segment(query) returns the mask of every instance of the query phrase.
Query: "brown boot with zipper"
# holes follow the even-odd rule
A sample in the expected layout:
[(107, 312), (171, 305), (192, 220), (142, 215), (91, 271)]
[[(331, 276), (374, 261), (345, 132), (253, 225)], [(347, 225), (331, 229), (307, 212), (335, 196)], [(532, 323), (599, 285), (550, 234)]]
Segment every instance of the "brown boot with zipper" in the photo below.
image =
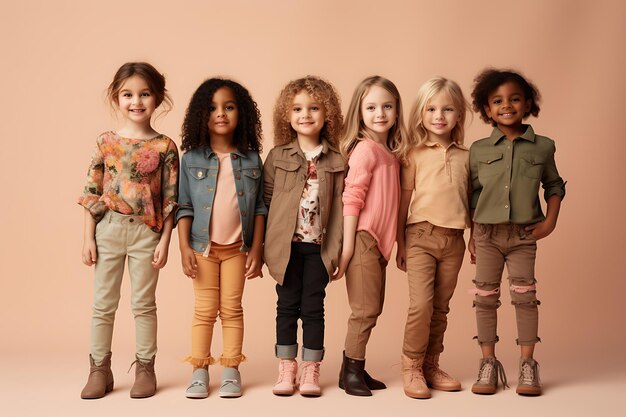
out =
[(155, 359), (154, 355), (149, 362), (141, 361), (138, 357), (131, 365), (131, 369), (134, 364), (135, 366), (135, 382), (131, 389), (130, 394), (130, 398), (145, 398), (153, 396), (156, 391), (156, 377), (154, 369)]
[(114, 383), (113, 376), (111, 369), (111, 358), (112, 354), (109, 352), (98, 365), (96, 363), (91, 355), (89, 355), (90, 365), (90, 371), (87, 383), (86, 384), (81, 393), (81, 399), (96, 399), (104, 397), (109, 392), (113, 390)]

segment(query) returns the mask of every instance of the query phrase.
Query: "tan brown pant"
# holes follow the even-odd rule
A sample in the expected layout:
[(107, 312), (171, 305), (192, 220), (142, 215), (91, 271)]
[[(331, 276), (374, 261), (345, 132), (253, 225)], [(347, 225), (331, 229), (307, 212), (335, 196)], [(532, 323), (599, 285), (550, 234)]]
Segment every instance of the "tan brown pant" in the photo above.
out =
[(155, 356), (157, 349), (157, 311), (155, 294), (158, 280), (159, 270), (152, 266), (155, 249), (160, 239), (160, 233), (153, 232), (138, 216), (124, 215), (109, 210), (96, 227), (95, 236), (97, 248), (97, 261), (95, 266), (94, 297), (91, 331), (91, 354), (96, 363), (100, 363), (111, 350), (114, 321), (120, 298), (120, 289), (124, 272), (124, 268), (127, 258), (131, 289), (131, 306), (135, 321), (136, 355), (140, 360), (149, 361)]
[(515, 306), (518, 335), (517, 343), (521, 345), (532, 345), (539, 341), (538, 335), (538, 303), (535, 286), (536, 281), (534, 270), (537, 246), (536, 241), (531, 234), (524, 231), (524, 226), (511, 224), (493, 225), (475, 224), (474, 235), (476, 247), (476, 277), (474, 281), (476, 285), (476, 297), (474, 303), (476, 314), (478, 332), (477, 337), (479, 344), (494, 344), (498, 341), (497, 330), (497, 309), (500, 305), (500, 286), (505, 263), (509, 274), (511, 303)]
[(426, 221), (409, 225), (406, 234), (406, 261), (409, 291), (409, 307), (405, 329), (403, 351), (406, 356), (416, 359), (426, 354), (435, 355), (444, 351), (443, 341), (449, 310), (449, 303), (456, 287), (458, 275), (463, 261), (465, 246), (463, 230), (438, 227)]
[(345, 346), (345, 356), (354, 359), (365, 359), (366, 346), (373, 328), (376, 324), (377, 318), (382, 312), (384, 300), (386, 273), (387, 260), (383, 257), (378, 248), (377, 241), (367, 232), (359, 230), (356, 234), (354, 254), (346, 271), (346, 283), (349, 302), (352, 312), (349, 318)]
[(211, 352), (212, 337), (215, 323), (219, 313), (222, 326), (223, 352), (218, 361), (224, 366), (235, 367), (245, 358), (242, 352), (244, 325), (242, 299), (245, 282), (245, 266), (247, 254), (240, 251), (242, 241), (227, 245), (211, 244), (209, 255), (205, 257), (200, 253), (195, 253), (198, 268), (196, 278), (192, 280), (194, 289), (195, 305), (192, 327), (192, 354), (186, 360), (196, 367), (206, 366), (214, 362)]

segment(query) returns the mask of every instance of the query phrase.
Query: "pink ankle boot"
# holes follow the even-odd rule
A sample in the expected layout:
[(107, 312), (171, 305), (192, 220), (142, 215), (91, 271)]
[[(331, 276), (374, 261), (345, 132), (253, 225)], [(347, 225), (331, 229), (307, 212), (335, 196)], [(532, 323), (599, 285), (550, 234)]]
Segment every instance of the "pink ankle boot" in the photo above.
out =
[(295, 390), (297, 367), (297, 362), (293, 359), (281, 359), (279, 363), (279, 375), (273, 389), (273, 394), (285, 396), (289, 396), (293, 394)]
[(321, 389), (319, 383), (319, 374), (321, 362), (305, 361), (301, 365), (301, 374), (299, 384), (300, 395), (305, 396), (316, 397), (321, 395)]

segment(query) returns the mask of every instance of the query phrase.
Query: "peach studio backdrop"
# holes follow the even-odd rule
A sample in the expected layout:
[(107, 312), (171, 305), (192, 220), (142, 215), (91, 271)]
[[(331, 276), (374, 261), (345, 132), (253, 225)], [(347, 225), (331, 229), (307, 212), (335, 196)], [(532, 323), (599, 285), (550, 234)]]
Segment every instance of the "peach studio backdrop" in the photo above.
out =
[[(0, 103), (3, 130), (0, 274), (0, 413), (4, 415), (72, 415), (220, 413), (231, 415), (307, 415), (436, 413), (442, 415), (534, 414), (613, 415), (625, 405), (626, 371), (623, 299), (626, 293), (623, 178), (626, 173), (623, 146), (626, 3), (619, 1), (528, 0), (523, 2), (469, 1), (217, 1), (2, 1)], [(284, 399), (270, 395), (277, 365), (273, 355), (275, 304), (274, 282), (270, 276), (248, 282), (244, 298), (246, 321), (245, 352), (251, 360), (242, 366), (245, 396), (230, 402), (216, 397), (219, 368), (212, 368), (211, 396), (205, 401), (189, 401), (182, 396), (191, 370), (179, 360), (189, 354), (193, 288), (180, 269), (177, 236), (172, 239), (169, 263), (161, 274), (158, 292), (159, 319), (158, 394), (150, 400), (132, 401), (127, 397), (133, 375), (124, 373), (133, 359), (134, 335), (126, 278), (116, 324), (113, 351), (116, 390), (101, 401), (81, 401), (78, 396), (87, 375), (92, 271), (80, 263), (83, 212), (75, 202), (81, 191), (96, 135), (117, 125), (102, 97), (118, 65), (133, 60), (148, 60), (164, 73), (176, 107), (154, 126), (180, 144), (179, 130), (190, 96), (203, 79), (220, 74), (244, 83), (258, 102), (264, 120), (265, 156), (272, 145), (271, 111), (280, 88), (291, 79), (312, 73), (331, 80), (342, 95), (344, 111), (359, 80), (376, 73), (392, 79), (401, 91), (407, 114), (419, 85), (432, 76), (442, 75), (458, 81), (469, 97), (473, 76), (487, 65), (519, 69), (538, 85), (544, 99), (540, 118), (530, 120), (536, 131), (557, 140), (557, 165), (569, 185), (556, 232), (540, 244), (537, 266), (542, 343), (537, 348), (546, 395), (535, 399), (517, 397), (512, 389), (488, 399), (470, 394), (478, 360), (472, 299), (467, 293), (475, 269), (465, 262), (453, 301), (442, 364), (465, 383), (463, 393), (436, 393), (431, 401), (413, 401), (402, 395), (399, 359), (407, 301), (405, 276), (390, 262), (385, 308), (368, 346), (368, 368), (391, 386), (369, 399), (348, 397), (335, 386), (349, 309), (343, 281), (328, 286), (326, 356), (322, 369), (323, 398), (304, 403), (300, 396)], [(518, 362), (513, 310), (505, 290), (501, 309), (498, 352), (514, 389)], [(488, 135), (491, 130), (476, 117), (467, 130), (467, 143)], [(216, 331), (214, 354), (220, 354), (221, 332)]]

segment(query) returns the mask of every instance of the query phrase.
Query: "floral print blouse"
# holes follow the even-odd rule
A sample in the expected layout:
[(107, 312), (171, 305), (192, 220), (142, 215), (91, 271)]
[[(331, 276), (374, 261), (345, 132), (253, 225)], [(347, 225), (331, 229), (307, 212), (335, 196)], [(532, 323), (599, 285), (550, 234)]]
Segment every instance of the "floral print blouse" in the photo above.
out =
[(319, 180), (317, 174), (316, 164), (323, 147), (320, 145), (312, 150), (304, 153), (308, 164), (308, 169), (306, 182), (303, 191), (300, 202), (295, 232), (292, 241), (297, 242), (306, 242), (321, 245), (322, 236), (319, 201)]
[(95, 152), (88, 170), (86, 185), (78, 203), (88, 209), (95, 220), (100, 221), (109, 209), (122, 214), (139, 216), (150, 229), (157, 233), (162, 230), (164, 219), (176, 208), (179, 161), (175, 143), (165, 135), (159, 135), (150, 139), (134, 139), (121, 137), (116, 132), (105, 132), (98, 137)]

